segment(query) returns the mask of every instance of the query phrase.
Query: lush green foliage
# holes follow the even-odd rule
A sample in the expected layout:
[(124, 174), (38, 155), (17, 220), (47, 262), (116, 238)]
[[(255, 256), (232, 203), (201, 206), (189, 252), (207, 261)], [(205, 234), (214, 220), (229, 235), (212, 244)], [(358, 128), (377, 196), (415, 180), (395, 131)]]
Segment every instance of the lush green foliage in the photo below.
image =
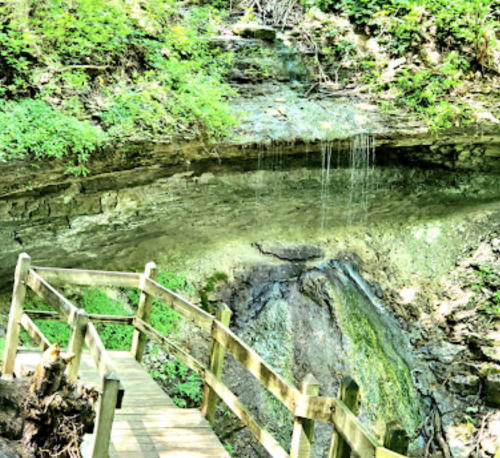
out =
[(164, 364), (162, 370), (154, 370), (151, 374), (155, 379), (164, 383), (168, 388), (169, 393), (175, 403), (180, 407), (197, 407), (201, 405), (203, 390), (203, 381), (197, 374), (189, 370), (187, 366), (179, 360), (171, 361)]
[[(90, 289), (84, 292), (81, 301), (78, 305), (82, 307), (90, 314), (117, 315), (127, 315), (122, 302), (113, 300), (107, 296), (104, 292), (96, 289)], [(96, 327), (103, 342), (107, 349), (114, 349), (125, 350), (130, 348), (133, 330), (130, 326), (97, 324)], [(62, 346), (67, 346), (70, 336), (71, 329), (69, 325), (65, 323), (46, 321), (38, 321), (36, 324), (44, 335), (53, 343), (57, 342)], [(36, 297), (33, 301), (28, 303), (26, 308), (36, 310), (49, 311), (54, 309), (44, 304), (40, 298)], [(22, 340), (29, 343), (29, 336), (23, 332)]]
[[(305, 3), (350, 21), (344, 31), (338, 24), (343, 24), (341, 19), (324, 26), (320, 36), (315, 37), (322, 47), (324, 65), (336, 75), (340, 66), (362, 73), (362, 82), (369, 85), (373, 93), (388, 93), (386, 106), (395, 105), (408, 108), (426, 119), (432, 131), (458, 126), (472, 118), (472, 110), (462, 102), (450, 101), (450, 97), (460, 85), (490, 71), (497, 75), (500, 71), (500, 49), (498, 33), (500, 29), (499, 0), (307, 0)], [(377, 56), (366, 52), (363, 57), (354, 45), (353, 31), (375, 37), (378, 45)], [(403, 58), (406, 62), (392, 75), (382, 75), (388, 64), (395, 58)], [(339, 83), (348, 84), (348, 79)]]
[[(167, 139), (175, 135), (217, 138), (225, 133), (235, 121), (227, 113), (225, 100), (230, 93), (229, 87), (222, 83), (225, 56), (217, 49), (211, 49), (205, 37), (213, 33), (223, 14), (211, 7), (195, 7), (188, 13), (179, 9), (176, 1), (148, 0), (137, 2), (114, 0), (77, 0), (70, 2), (63, 0), (28, 1), (29, 15), (7, 2), (0, 6), (0, 67), (4, 76), (0, 89), (0, 96), (12, 102), (2, 104), (2, 124), (12, 125), (14, 129), (0, 131), (0, 148), (6, 152), (0, 159), (10, 159), (30, 153), (38, 158), (69, 156), (74, 162), (72, 172), (81, 173), (85, 171), (84, 164), (90, 154), (106, 142), (143, 139)], [(45, 138), (40, 138), (42, 124), (46, 127)], [(86, 121), (90, 119), (105, 132)]]
[(41, 100), (26, 99), (19, 102), (8, 102), (0, 100), (0, 161), (26, 156), (27, 151), (38, 159), (45, 157), (60, 159), (64, 157), (72, 158), (68, 163), (68, 171), (76, 175), (86, 174), (87, 170), (84, 165), (90, 154), (96, 150), (102, 143), (104, 135), (100, 128), (58, 111), (48, 105)]

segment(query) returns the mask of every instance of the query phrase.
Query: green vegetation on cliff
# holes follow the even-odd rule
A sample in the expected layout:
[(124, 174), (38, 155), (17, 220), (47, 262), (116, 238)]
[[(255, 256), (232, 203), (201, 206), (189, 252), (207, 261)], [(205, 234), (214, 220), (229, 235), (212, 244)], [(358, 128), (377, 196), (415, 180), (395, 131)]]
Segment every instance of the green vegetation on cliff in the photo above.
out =
[(174, 136), (212, 138), (221, 137), (234, 121), (227, 113), (225, 100), (231, 91), (222, 81), (225, 69), (223, 55), (216, 49), (210, 51), (207, 39), (218, 20), (219, 12), (211, 7), (195, 7), (186, 12), (176, 1), (145, 0), (140, 2), (117, 0), (31, 0), (24, 2), (10, 0), (0, 5), (0, 67), (2, 74), (0, 82), (0, 161), (32, 155), (38, 158), (68, 156), (71, 173), (86, 174), (85, 163), (91, 153), (106, 144), (127, 141), (154, 139), (167, 140)]
[(425, 118), (433, 131), (455, 127), (481, 117), (491, 118), (487, 101), (484, 96), (494, 92), (500, 82), (500, 47), (499, 43), (500, 17), (500, 1), (470, 0), (306, 0), (306, 17), (300, 28), (306, 40), (316, 44), (316, 71), (321, 82), (333, 84), (334, 90), (356, 86), (356, 91), (367, 93), (379, 98), (389, 111), (393, 106), (405, 108)]

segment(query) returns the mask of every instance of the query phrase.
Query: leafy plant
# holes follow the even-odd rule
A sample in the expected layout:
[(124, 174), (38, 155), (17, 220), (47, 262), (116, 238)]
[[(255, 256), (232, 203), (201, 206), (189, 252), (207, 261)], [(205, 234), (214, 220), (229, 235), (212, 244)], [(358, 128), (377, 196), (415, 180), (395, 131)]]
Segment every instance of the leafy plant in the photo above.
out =
[(0, 161), (24, 157), (68, 159), (67, 172), (78, 175), (88, 173), (85, 164), (90, 156), (104, 145), (128, 139), (152, 139), (169, 138), (175, 135), (204, 137), (208, 141), (224, 136), (236, 121), (228, 114), (226, 98), (233, 93), (228, 85), (221, 82), (225, 70), (226, 54), (210, 46), (205, 36), (215, 33), (225, 13), (210, 6), (190, 8), (189, 13), (179, 10), (175, 0), (146, 0), (139, 2), (125, 2), (117, 0), (39, 0), (29, 0), (25, 13), (11, 2), (0, 3), (0, 61), (3, 77), (0, 87)]
[(164, 364), (162, 370), (155, 370), (151, 373), (152, 377), (163, 382), (167, 389), (175, 404), (181, 408), (188, 407), (200, 407), (203, 393), (203, 381), (197, 374), (189, 370), (185, 364), (178, 360), (174, 360)]
[(224, 445), (225, 450), (227, 451), (232, 458), (234, 458), (236, 457), (234, 449), (232, 445), (228, 442), (227, 441)]
[(39, 160), (45, 158), (70, 159), (67, 163), (71, 168), (71, 172), (76, 175), (85, 175), (88, 171), (85, 164), (90, 156), (102, 143), (104, 139), (104, 134), (100, 128), (57, 111), (39, 99), (28, 99), (17, 102), (5, 102), (0, 99), (0, 161), (24, 158), (30, 155)]

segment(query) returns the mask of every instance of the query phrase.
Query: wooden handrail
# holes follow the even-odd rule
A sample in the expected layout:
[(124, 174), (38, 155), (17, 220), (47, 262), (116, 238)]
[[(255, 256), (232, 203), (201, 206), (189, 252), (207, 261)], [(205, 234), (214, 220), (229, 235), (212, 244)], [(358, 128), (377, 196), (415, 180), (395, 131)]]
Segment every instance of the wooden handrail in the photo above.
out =
[(143, 291), (158, 300), (171, 307), (175, 311), (184, 317), (188, 320), (193, 322), (202, 329), (208, 332), (212, 332), (212, 327), (215, 320), (213, 316), (161, 285), (155, 281), (148, 278), (145, 281)]
[(113, 272), (73, 269), (67, 269), (53, 268), (33, 266), (32, 269), (50, 283), (55, 285), (74, 284), (78, 285), (99, 286), (130, 287), (138, 287), (141, 275), (136, 273), (120, 272)]
[[(251, 348), (246, 344), (227, 327), (211, 315), (144, 275), (128, 273), (34, 267), (29, 272), (28, 285), (54, 306), (59, 313), (71, 320), (75, 313), (70, 303), (46, 282), (99, 286), (138, 287), (142, 293), (161, 301), (211, 335), (213, 339), (231, 354), (268, 390), (279, 400), (298, 418), (320, 421), (331, 423), (356, 455), (362, 458), (404, 458), (403, 456), (388, 450), (363, 426), (342, 400), (304, 394), (278, 374)], [(188, 353), (157, 332), (151, 325), (138, 317), (118, 317), (99, 315), (89, 315), (86, 337), (86, 341), (94, 357), (102, 375), (114, 379), (114, 372), (93, 323), (132, 324), (140, 332), (146, 335), (168, 351), (200, 375), (208, 386), (217, 394), (251, 431), (274, 458), (289, 458), (289, 456), (274, 438), (255, 420), (232, 392), (221, 382), (219, 378)], [(57, 314), (44, 312), (27, 311), (25, 316), (40, 319), (58, 319)]]
[(42, 351), (44, 351), (49, 348), (51, 344), (32, 320), (26, 313), (23, 313), (21, 320), (21, 324), (23, 327), (33, 339), (38, 344)]
[(231, 410), (251, 431), (259, 440), (273, 458), (289, 458), (289, 456), (281, 446), (253, 417), (233, 393), (211, 372), (196, 359), (160, 334), (150, 325), (138, 318), (135, 318), (134, 323), (140, 331), (146, 334), (154, 341), (184, 363), (201, 377), (227, 405)]
[(36, 272), (30, 268), (27, 284), (38, 296), (55, 308), (57, 312), (64, 316), (70, 325), (75, 325), (74, 321), (78, 308), (76, 307), (56, 290), (43, 278)]
[[(93, 314), (88, 314), (89, 320), (95, 324), (106, 324), (129, 325), (133, 325), (134, 316), (107, 315)], [(50, 311), (25, 310), (24, 313), (29, 316), (33, 320), (67, 322), (58, 312)]]

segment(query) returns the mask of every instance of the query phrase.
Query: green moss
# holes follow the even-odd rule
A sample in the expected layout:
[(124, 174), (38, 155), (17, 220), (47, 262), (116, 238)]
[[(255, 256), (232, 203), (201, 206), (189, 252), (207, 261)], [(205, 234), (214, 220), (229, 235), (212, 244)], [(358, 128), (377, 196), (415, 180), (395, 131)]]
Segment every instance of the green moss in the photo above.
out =
[(405, 344), (398, 339), (397, 331), (393, 329), (386, 330), (386, 326), (375, 313), (370, 313), (370, 305), (362, 306), (365, 299), (353, 286), (344, 285), (337, 291), (332, 288), (331, 292), (336, 299), (339, 323), (348, 336), (352, 347), (350, 352), (353, 359), (351, 366), (354, 377), (360, 385), (364, 399), (363, 406), (373, 418), (377, 429), (382, 432), (388, 420), (398, 420), (410, 434), (414, 433), (422, 419), (422, 408), (419, 396), (414, 387), (409, 366), (403, 357), (399, 353)]
[[(288, 305), (284, 300), (279, 300), (267, 305), (260, 320), (261, 326), (257, 339), (252, 345), (253, 349), (271, 365), (276, 372), (293, 385), (294, 384), (292, 372), (294, 343), (293, 324)], [(261, 408), (264, 425), (282, 445), (285, 449), (289, 451), (293, 420), (293, 416), (285, 406), (268, 391), (262, 388), (262, 403)]]

